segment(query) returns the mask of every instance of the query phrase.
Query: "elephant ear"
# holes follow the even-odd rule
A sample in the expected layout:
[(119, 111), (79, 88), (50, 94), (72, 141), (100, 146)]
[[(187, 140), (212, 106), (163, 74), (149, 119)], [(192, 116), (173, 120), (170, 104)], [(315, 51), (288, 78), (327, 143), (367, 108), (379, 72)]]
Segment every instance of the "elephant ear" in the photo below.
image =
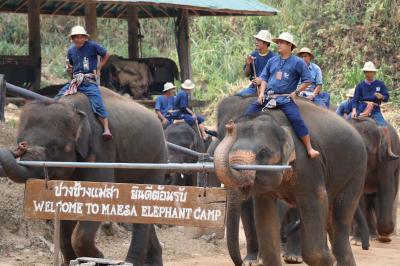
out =
[(296, 158), (295, 147), (291, 132), (289, 128), (285, 126), (282, 126), (283, 131), (284, 129), (285, 135), (285, 141), (282, 150), (282, 163), (287, 165), (294, 161), (295, 161)]
[(78, 110), (76, 110), (76, 112), (79, 116), (79, 125), (76, 133), (75, 140), (75, 145), (77, 153), (84, 159), (88, 157), (91, 145), (90, 146), (91, 140), (91, 130), (89, 121), (85, 112)]

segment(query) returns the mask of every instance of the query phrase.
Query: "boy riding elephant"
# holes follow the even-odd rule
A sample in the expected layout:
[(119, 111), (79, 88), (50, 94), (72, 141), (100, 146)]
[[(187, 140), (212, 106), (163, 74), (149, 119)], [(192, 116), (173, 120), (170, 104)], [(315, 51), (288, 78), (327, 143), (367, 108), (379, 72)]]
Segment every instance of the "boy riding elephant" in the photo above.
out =
[[(102, 68), (106, 63), (109, 57), (109, 55), (106, 49), (94, 41), (89, 40), (89, 36), (86, 31), (82, 26), (74, 26), (71, 31), (70, 37), (73, 44), (69, 48), (67, 54), (67, 71), (71, 73), (72, 71), (72, 81), (64, 86), (58, 93), (55, 98), (57, 99), (64, 96), (72, 95), (78, 92), (85, 94), (89, 99), (93, 113), (96, 114), (104, 129), (103, 134), (103, 140), (111, 140), (113, 137), (109, 129), (108, 114), (105, 108), (101, 94), (97, 83), (97, 79), (100, 75), (100, 72)], [(98, 66), (98, 61), (97, 56), (102, 58)]]

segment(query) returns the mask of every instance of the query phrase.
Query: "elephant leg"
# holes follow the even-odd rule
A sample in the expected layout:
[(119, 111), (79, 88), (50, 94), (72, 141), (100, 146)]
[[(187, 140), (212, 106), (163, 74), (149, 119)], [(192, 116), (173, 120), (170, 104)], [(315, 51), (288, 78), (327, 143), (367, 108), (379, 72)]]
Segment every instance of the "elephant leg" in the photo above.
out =
[(75, 221), (60, 221), (60, 249), (63, 255), (64, 261), (64, 265), (69, 265), (69, 262), (77, 257), (74, 251), (71, 241), (72, 234), (75, 226), (77, 222)]
[(150, 230), (153, 225), (143, 224), (133, 224), (133, 228), (131, 241), (127, 256), (126, 261), (131, 263), (135, 266), (144, 265), (146, 260), (149, 248)]
[(365, 195), (365, 207), (366, 217), (368, 225), (370, 236), (371, 238), (375, 239), (378, 235), (377, 231), (377, 227), (376, 208), (376, 194), (372, 194), (370, 195)]
[(253, 196), (254, 200), (254, 212), (257, 235), (258, 239), (259, 251), (259, 256), (262, 260), (264, 262), (270, 266), (282, 265), (280, 255), (280, 235), (279, 230), (280, 226), (277, 208), (277, 200), (273, 198), (268, 195), (262, 195), (258, 194), (258, 195)]
[(299, 211), (295, 208), (291, 208), (287, 213), (289, 224), (285, 225), (290, 228), (287, 233), (287, 239), (285, 251), (283, 255), (284, 260), (286, 263), (293, 264), (302, 263), (303, 261), (301, 254), (301, 236), (298, 224), (300, 219)]
[(101, 224), (100, 222), (84, 221), (78, 221), (74, 231), (72, 235), (72, 246), (75, 253), (78, 257), (86, 257), (103, 258), (104, 256), (100, 251), (95, 245), (95, 239), (97, 231)]
[(163, 265), (162, 254), (162, 248), (158, 239), (155, 229), (154, 225), (151, 225), (150, 230), (149, 246), (147, 256), (145, 263), (146, 266), (161, 266)]
[(242, 209), (241, 213), (241, 217), (244, 231), (246, 239), (247, 249), (247, 254), (244, 259), (243, 264), (246, 265), (254, 265), (255, 262), (257, 262), (258, 248), (257, 236), (256, 231), (254, 219), (253, 205), (253, 201), (250, 197), (249, 199), (243, 202), (241, 208)]
[(361, 237), (362, 249), (364, 250), (368, 250), (369, 248), (369, 231), (367, 222), (365, 217), (361, 209), (360, 205), (358, 205), (354, 216), (354, 220), (356, 224), (357, 228), (357, 230), (359, 233)]
[(328, 212), (328, 197), (324, 187), (320, 187), (317, 192), (313, 194), (311, 193), (303, 198), (299, 198), (297, 202), (297, 206), (300, 213), (301, 221), (301, 238), (302, 256), (305, 263), (312, 266), (329, 266), (333, 265), (333, 257), (329, 251), (326, 234), (327, 230), (326, 227)]
[(332, 209), (331, 240), (332, 250), (337, 261), (337, 266), (351, 266), (356, 265), (349, 241), (349, 237), (352, 223), (356, 210), (359, 205), (359, 199), (362, 192), (363, 184), (362, 186), (363, 179), (357, 177), (352, 179), (336, 197), (333, 202)]

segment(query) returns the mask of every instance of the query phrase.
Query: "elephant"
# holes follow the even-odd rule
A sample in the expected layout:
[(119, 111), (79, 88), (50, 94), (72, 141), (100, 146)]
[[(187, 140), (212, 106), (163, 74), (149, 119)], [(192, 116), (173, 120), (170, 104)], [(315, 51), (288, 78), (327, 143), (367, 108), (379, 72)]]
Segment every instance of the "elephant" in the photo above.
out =
[[(362, 137), (352, 126), (332, 112), (317, 106), (304, 99), (295, 98), (303, 117), (310, 130), (313, 143), (321, 153), (320, 157), (314, 160), (309, 158), (300, 140), (295, 135), (285, 116), (278, 110), (270, 110), (254, 115), (239, 117), (245, 111), (246, 105), (254, 99), (246, 98), (239, 100), (231, 96), (221, 102), (218, 108), (219, 136), (225, 136), (216, 149), (214, 156), (217, 176), (226, 187), (236, 191), (232, 195), (237, 197), (228, 197), (227, 228), (228, 249), (232, 224), (238, 223), (242, 196), (251, 200), (250, 204), (253, 208), (256, 239), (249, 240), (258, 244), (258, 257), (270, 265), (281, 265), (279, 228), (280, 223), (277, 211), (277, 202), (278, 198), (299, 209), (301, 220), (300, 228), (303, 260), (310, 265), (333, 265), (333, 259), (326, 241), (326, 232), (330, 235), (331, 246), (338, 265), (355, 265), (349, 241), (349, 233), (354, 214), (363, 190), (367, 160), (367, 153)], [(265, 172), (249, 170), (235, 170), (229, 166), (233, 164), (248, 164), (291, 165), (293, 169), (280, 172)], [(228, 116), (235, 117), (239, 118), (226, 124), (225, 129), (221, 129)], [(227, 107), (234, 106), (235, 112), (224, 116)], [(240, 253), (235, 256), (240, 257)], [(235, 260), (235, 265), (239, 265)]]
[[(350, 120), (350, 122), (362, 136), (367, 150), (368, 158), (367, 171), (363, 197), (361, 203), (361, 208), (365, 213), (368, 222), (370, 234), (377, 237), (380, 242), (387, 242), (391, 241), (390, 236), (393, 233), (395, 224), (394, 219), (395, 205), (395, 201), (398, 190), (399, 178), (400, 160), (395, 160), (389, 161), (387, 157), (387, 148), (388, 146), (384, 137), (382, 129), (378, 127), (374, 120), (370, 118), (360, 118)], [(399, 137), (395, 129), (388, 123), (388, 128), (391, 136), (392, 148), (395, 153), (400, 153), (400, 146)]]
[[(205, 145), (203, 140), (200, 136), (198, 131), (186, 123), (170, 124), (165, 130), (165, 137), (167, 141), (172, 143), (201, 153), (205, 153)], [(167, 174), (167, 179), (169, 184), (176, 185), (182, 185), (193, 186), (197, 184), (197, 176), (195, 172), (191, 173), (171, 173)], [(180, 151), (169, 149), (168, 160), (171, 163), (194, 163), (198, 161), (198, 158), (195, 156), (189, 155)]]
[[(22, 160), (97, 162), (127, 162), (166, 163), (168, 154), (162, 127), (155, 115), (143, 106), (125, 98), (105, 88), (100, 88), (106, 108), (109, 112), (110, 126), (115, 138), (106, 142), (102, 138), (102, 127), (92, 111), (87, 97), (80, 93), (74, 95), (62, 97), (59, 101), (41, 102), (34, 101), (26, 105), (22, 110), (17, 140), (19, 144), (17, 152), (13, 153), (5, 149), (0, 150), (0, 164), (5, 175), (15, 182), (22, 183), (29, 178), (44, 178), (44, 172), (42, 168), (20, 166), (13, 157), (18, 157)], [(164, 184), (165, 172), (159, 170), (98, 169), (64, 168), (48, 168), (48, 176), (55, 179), (64, 180), (74, 180), (102, 182)], [(81, 256), (92, 257), (104, 257), (95, 245), (95, 235), (101, 223), (88, 221), (61, 221), (60, 228), (60, 246), (64, 259), (64, 265), (69, 265), (69, 261)], [(134, 265), (163, 265), (162, 258), (162, 250), (153, 225), (141, 224), (135, 224), (126, 260)]]

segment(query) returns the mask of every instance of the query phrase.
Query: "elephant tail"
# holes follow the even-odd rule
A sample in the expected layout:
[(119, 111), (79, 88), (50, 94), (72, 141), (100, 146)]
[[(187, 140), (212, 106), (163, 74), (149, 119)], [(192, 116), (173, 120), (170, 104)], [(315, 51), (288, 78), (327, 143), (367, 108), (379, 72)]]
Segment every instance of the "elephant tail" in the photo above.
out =
[(227, 222), (226, 226), (227, 232), (227, 244), (229, 253), (232, 260), (235, 266), (241, 266), (243, 263), (240, 252), (239, 241), (239, 225), (241, 213), (241, 193), (237, 190), (231, 190), (228, 194), (227, 217)]

